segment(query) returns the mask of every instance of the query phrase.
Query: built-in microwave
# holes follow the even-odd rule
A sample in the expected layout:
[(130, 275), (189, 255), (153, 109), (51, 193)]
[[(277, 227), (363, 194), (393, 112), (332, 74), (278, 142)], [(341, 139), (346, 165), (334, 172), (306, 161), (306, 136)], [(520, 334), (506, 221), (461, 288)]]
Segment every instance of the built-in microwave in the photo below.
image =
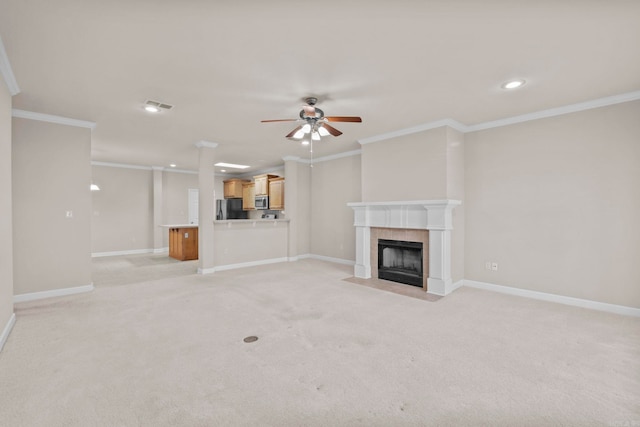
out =
[(258, 210), (264, 210), (269, 209), (269, 197), (267, 196), (256, 196), (255, 199), (255, 209)]

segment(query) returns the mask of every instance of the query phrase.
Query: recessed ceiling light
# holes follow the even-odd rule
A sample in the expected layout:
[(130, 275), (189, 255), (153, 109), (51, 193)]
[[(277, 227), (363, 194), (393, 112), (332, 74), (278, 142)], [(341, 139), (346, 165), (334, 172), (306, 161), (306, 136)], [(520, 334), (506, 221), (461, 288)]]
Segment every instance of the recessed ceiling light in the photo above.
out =
[(241, 169), (245, 169), (251, 167), (247, 165), (245, 165), (233, 164), (221, 162), (217, 163), (213, 166), (232, 168)]
[(521, 79), (514, 79), (516, 80), (511, 80), (504, 83), (500, 86), (504, 89), (514, 89), (522, 86), (525, 84), (525, 80)]
[(144, 108), (147, 112), (156, 113), (157, 113), (161, 110), (158, 107), (150, 105), (146, 105)]
[(175, 163), (171, 163), (169, 166), (173, 168), (175, 168), (177, 165)]
[(222, 174), (223, 173), (226, 173), (226, 170), (225, 169), (221, 169)]

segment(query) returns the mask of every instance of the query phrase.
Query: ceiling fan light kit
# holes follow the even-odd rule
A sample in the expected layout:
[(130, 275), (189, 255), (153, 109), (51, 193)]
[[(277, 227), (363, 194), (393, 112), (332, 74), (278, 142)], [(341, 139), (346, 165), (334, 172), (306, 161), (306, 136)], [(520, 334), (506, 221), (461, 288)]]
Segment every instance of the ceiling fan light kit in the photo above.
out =
[[(327, 122), (341, 122), (362, 123), (362, 118), (355, 116), (325, 116), (323, 109), (315, 107), (318, 98), (312, 97), (305, 98), (306, 105), (303, 106), (299, 113), (299, 119), (286, 119), (262, 120), (263, 123), (271, 122), (298, 121), (304, 121), (304, 124), (298, 126), (285, 136), (287, 138), (301, 141), (303, 145), (309, 145), (310, 140), (317, 141), (321, 140), (321, 137), (331, 135), (335, 137), (339, 136), (343, 133), (331, 125)], [(309, 133), (311, 137), (306, 137)]]

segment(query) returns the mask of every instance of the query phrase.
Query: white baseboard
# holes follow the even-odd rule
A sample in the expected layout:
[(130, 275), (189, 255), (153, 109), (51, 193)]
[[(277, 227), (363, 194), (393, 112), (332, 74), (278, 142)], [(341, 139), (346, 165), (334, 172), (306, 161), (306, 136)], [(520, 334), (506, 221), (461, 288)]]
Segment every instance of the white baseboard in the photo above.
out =
[(107, 252), (97, 252), (91, 254), (92, 258), (97, 257), (119, 256), (122, 255), (130, 255), (143, 254), (154, 253), (154, 249), (138, 249), (136, 250), (115, 251)]
[(623, 315), (640, 317), (640, 308), (624, 306), (588, 300), (565, 296), (534, 291), (470, 280), (464, 280), (464, 286), (518, 296), (557, 303)]
[(162, 248), (148, 249), (141, 249), (120, 251), (102, 252), (96, 252), (91, 254), (92, 258), (99, 257), (119, 256), (128, 255), (147, 254), (151, 253), (156, 254), (166, 253), (170, 250), (167, 246)]
[(12, 313), (10, 317), (8, 322), (4, 328), (2, 333), (0, 336), (0, 351), (2, 351), (3, 347), (9, 336), (12, 330), (15, 323), (16, 318), (15, 313)]
[(466, 280), (462, 279), (454, 283), (453, 284), (451, 289), (451, 293), (452, 292), (461, 287), (464, 286), (465, 281)]
[(275, 258), (241, 263), (225, 265), (215, 267), (215, 271), (220, 271), (250, 267), (271, 264), (276, 263), (287, 262), (289, 258), (285, 257), (280, 258)]
[(212, 268), (208, 268), (204, 269), (198, 268), (196, 273), (202, 275), (214, 273), (216, 270), (216, 268), (214, 267)]
[(303, 259), (317, 259), (337, 263), (349, 265), (355, 265), (353, 261), (334, 258), (311, 254), (304, 254), (293, 257), (286, 257), (267, 259), (255, 261), (233, 264), (217, 266), (213, 268), (203, 269), (198, 268), (197, 273), (200, 274), (208, 274), (220, 271), (251, 267), (276, 263), (285, 262), (294, 262)]
[(309, 258), (314, 259), (336, 263), (346, 265), (353, 266), (355, 265), (355, 261), (348, 260), (344, 259), (325, 256), (321, 255), (311, 254), (307, 254), (299, 257), (300, 258)]
[(92, 282), (91, 284), (82, 286), (58, 289), (53, 290), (22, 294), (14, 295), (13, 302), (17, 303), (36, 300), (47, 298), (65, 296), (72, 295), (80, 293), (90, 292), (94, 290), (94, 286)]

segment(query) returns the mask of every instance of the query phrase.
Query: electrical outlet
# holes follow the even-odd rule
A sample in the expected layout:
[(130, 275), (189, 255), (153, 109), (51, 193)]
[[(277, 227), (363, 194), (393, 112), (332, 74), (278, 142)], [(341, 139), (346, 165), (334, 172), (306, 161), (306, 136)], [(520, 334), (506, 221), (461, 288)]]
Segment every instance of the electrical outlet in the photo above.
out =
[(73, 216), (73, 211), (70, 210), (65, 212), (65, 217), (68, 218), (72, 218)]
[(494, 271), (498, 271), (498, 263), (494, 262), (491, 265), (491, 270)]

